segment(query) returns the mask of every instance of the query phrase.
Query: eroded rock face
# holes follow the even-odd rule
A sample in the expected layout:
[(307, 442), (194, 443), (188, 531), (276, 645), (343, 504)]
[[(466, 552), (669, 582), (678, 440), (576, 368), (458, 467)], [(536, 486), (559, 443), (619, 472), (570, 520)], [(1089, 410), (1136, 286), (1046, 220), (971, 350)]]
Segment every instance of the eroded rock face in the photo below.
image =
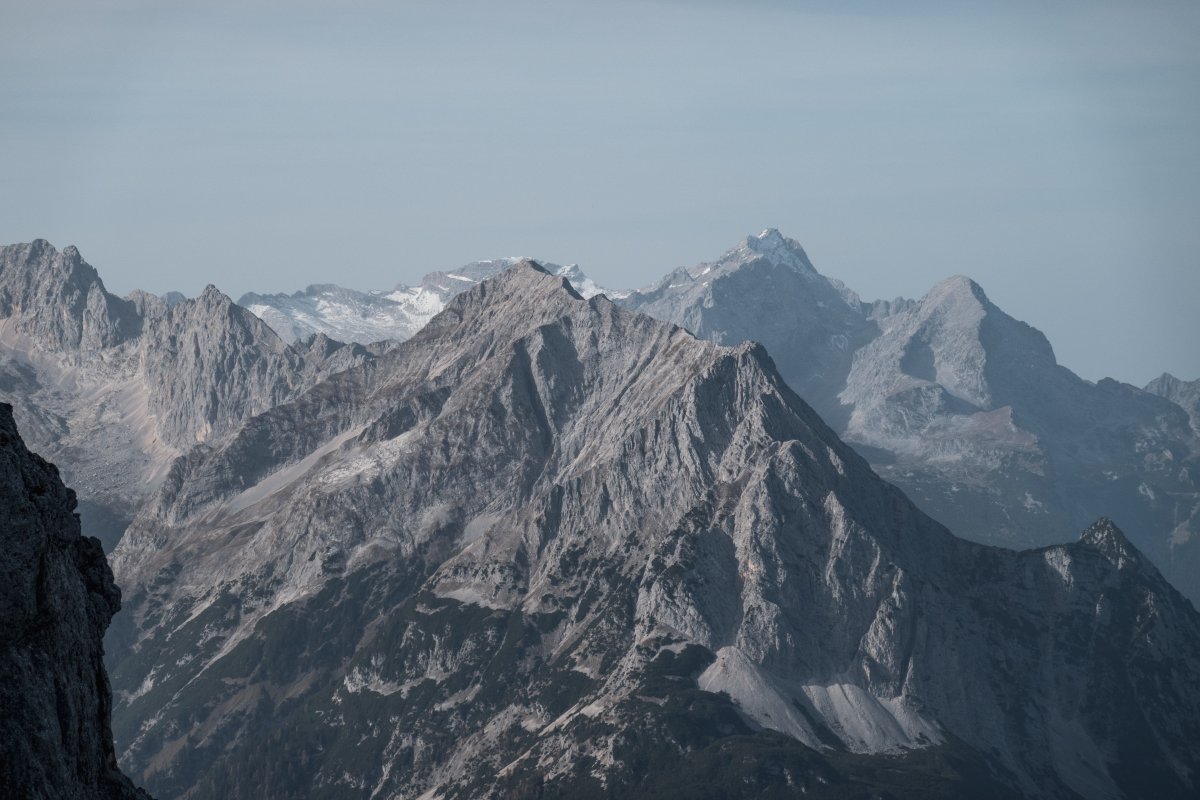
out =
[(1109, 379), (1089, 384), (1059, 364), (1042, 332), (1003, 313), (974, 281), (960, 275), (941, 282), (922, 299), (865, 304), (839, 283), (818, 274), (798, 243), (770, 230), (748, 238), (714, 263), (674, 272), (658, 284), (620, 298), (619, 304), (683, 326), (701, 337), (729, 345), (748, 340), (764, 342), (785, 380), (881, 473), (957, 534), (981, 542), (1013, 547), (1046, 546), (1104, 514), (1120, 520), (1138, 545), (1185, 594), (1200, 603), (1200, 443), (1195, 408), (1196, 389), (1167, 375), (1143, 391)]
[(1200, 433), (1200, 379), (1191, 381), (1182, 380), (1168, 373), (1164, 373), (1146, 386), (1146, 391), (1163, 397), (1177, 404), (1188, 413), (1194, 430)]
[(289, 398), (326, 375), (373, 357), (387, 346), (370, 349), (315, 337), (287, 346), (266, 324), (210, 286), (196, 299), (163, 299), (139, 291), (124, 300), (108, 294), (94, 269), (71, 246), (60, 252), (43, 240), (0, 248), (0, 399), (13, 403), (17, 418), (31, 445), (62, 465), (80, 497), (84, 527), (111, 548), (143, 500), (158, 486), (173, 459), (195, 445), (220, 440), (247, 418)]
[[(13, 318), (18, 329), (52, 349), (65, 352), (81, 351), (90, 352), (116, 346), (138, 334), (141, 320), (133, 303), (109, 295), (94, 268), (84, 262), (76, 248), (68, 247), (60, 253), (43, 239), (0, 248), (0, 318)], [(57, 313), (45, 313), (52, 309)]]
[(110, 727), (111, 693), (102, 660), (102, 639), (109, 622), (120, 606), (120, 595), (97, 539), (81, 537), (74, 493), (62, 484), (56, 468), (27, 450), (15, 427), (11, 405), (0, 405), (0, 676), (0, 795), (16, 798), (147, 799), (117, 768)]
[(847, 412), (836, 396), (845, 382), (855, 352), (879, 333), (870, 308), (845, 286), (818, 273), (799, 243), (782, 236), (777, 230), (770, 229), (749, 237), (716, 261), (674, 271), (653, 286), (621, 296), (617, 301), (622, 307), (682, 326), (700, 338), (727, 345), (754, 340), (764, 345), (793, 389), (808, 401), (829, 424), (840, 429)]
[(920, 506), (957, 532), (982, 541), (1023, 547), (1047, 544), (1060, 530), (1076, 528), (1103, 514), (1120, 520), (1169, 579), (1193, 599), (1200, 599), (1200, 445), (1181, 406), (1112, 379), (1090, 384), (1057, 363), (1048, 340), (1034, 328), (1005, 314), (969, 278), (957, 277), (942, 282), (917, 303), (882, 320), (880, 336), (857, 352), (841, 398), (852, 410), (843, 436), (873, 458), (876, 470), (905, 489)]
[(1200, 774), (1200, 617), (1113, 525), (1100, 522), (1075, 543), (1017, 553), (958, 540), (883, 481), (787, 386), (760, 345), (721, 347), (597, 297), (587, 300), (534, 264), (522, 264), (456, 297), (420, 334), (379, 359), (332, 376), (296, 398), (249, 420), (232, 438), (179, 460), (113, 555), (130, 600), (114, 669), (123, 764), (157, 792), (202, 797), (258, 797), (269, 791), (341, 797), (487, 797), (687, 794), (687, 780), (727, 783), (730, 797), (805, 789), (811, 797), (887, 791), (897, 797), (1190, 797)]

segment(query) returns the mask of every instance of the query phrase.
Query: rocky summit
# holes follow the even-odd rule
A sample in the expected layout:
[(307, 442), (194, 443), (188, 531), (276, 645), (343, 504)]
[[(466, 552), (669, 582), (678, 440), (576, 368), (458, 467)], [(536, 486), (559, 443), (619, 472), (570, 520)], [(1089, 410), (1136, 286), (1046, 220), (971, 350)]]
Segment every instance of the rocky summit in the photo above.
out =
[(391, 351), (332, 375), (176, 461), (116, 549), (112, 563), (129, 600), (110, 637), (116, 730), (125, 769), (161, 796), (216, 797), (980, 797), (1194, 797), (1200, 786), (1200, 616), (1110, 520), (1099, 520), (1074, 542), (1018, 552), (958, 540), (879, 476), (788, 385), (760, 345), (721, 346), (598, 297), (584, 299), (562, 278), (524, 261), (456, 296), (416, 336)]
[(318, 335), (287, 346), (266, 324), (210, 286), (197, 299), (164, 299), (138, 291), (123, 300), (108, 293), (95, 270), (71, 246), (60, 252), (41, 239), (32, 243), (0, 247), (0, 399), (12, 403), (19, 423), (32, 446), (63, 466), (68, 481), (79, 493), (84, 527), (111, 548), (143, 501), (153, 492), (175, 458), (197, 444), (211, 444), (232, 432), (245, 419), (291, 397), (324, 376), (371, 357), (381, 349), (342, 344)]
[(1184, 381), (1168, 373), (1164, 374), (1152, 381), (1145, 387), (1146, 391), (1165, 398), (1177, 404), (1187, 412), (1190, 418), (1193, 429), (1200, 433), (1200, 379), (1191, 381)]
[(865, 303), (840, 283), (816, 272), (800, 244), (770, 229), (747, 239), (713, 263), (675, 272), (664, 281), (618, 300), (623, 305), (681, 325), (701, 337), (725, 344), (759, 340), (768, 348), (786, 381), (885, 477), (899, 486), (922, 508), (964, 538), (1015, 548), (1047, 545), (1103, 514), (1119, 520), (1173, 584), (1200, 603), (1200, 444), (1195, 399), (1199, 394), (1192, 385), (1166, 376), (1144, 390), (1109, 379), (1091, 384), (1057, 363), (1051, 345), (1039, 330), (1004, 313), (971, 279), (957, 275), (938, 284), (921, 299)]
[(0, 677), (0, 797), (53, 800), (150, 800), (118, 770), (110, 726), (111, 695), (102, 660), (102, 637), (121, 601), (98, 540), (81, 536), (73, 492), (64, 486), (55, 467), (28, 451), (18, 433), (11, 406), (0, 403)]

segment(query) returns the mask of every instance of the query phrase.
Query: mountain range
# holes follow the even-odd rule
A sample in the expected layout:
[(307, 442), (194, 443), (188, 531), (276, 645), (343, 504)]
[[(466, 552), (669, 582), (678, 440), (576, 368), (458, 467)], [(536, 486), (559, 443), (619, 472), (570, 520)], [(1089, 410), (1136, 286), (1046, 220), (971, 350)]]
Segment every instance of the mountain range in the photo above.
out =
[[(197, 449), (179, 461), (113, 553), (114, 571), (131, 596), (112, 662), (125, 767), (162, 796), (216, 797), (298, 793), (329, 797), (652, 796), (681, 775), (713, 770), (742, 797), (782, 791), (892, 792), (897, 796), (1187, 796), (1196, 769), (1200, 616), (1107, 519), (1096, 523), (1075, 543), (1019, 553), (957, 540), (881, 479), (787, 386), (761, 345), (718, 346), (599, 297), (585, 300), (562, 279), (523, 262), (455, 297), (420, 333), (381, 358), (344, 371), (251, 420), (218, 447)], [(909, 790), (889, 785), (886, 769), (905, 772)]]
[[(367, 344), (385, 340), (402, 341), (414, 335), (440, 311), (451, 298), (473, 285), (518, 263), (519, 257), (473, 262), (453, 271), (427, 273), (416, 288), (400, 284), (391, 290), (364, 292), (329, 284), (313, 285), (292, 294), (244, 294), (237, 302), (265, 321), (287, 342), (296, 341), (320, 333), (341, 341)], [(562, 266), (546, 263), (544, 267), (570, 280), (577, 291), (588, 297), (605, 291), (584, 275), (577, 265)]]
[(0, 399), (14, 405), (18, 424), (35, 450), (62, 465), (67, 482), (77, 490), (85, 529), (111, 549), (139, 507), (162, 480), (173, 460), (195, 445), (210, 444), (229, 434), (244, 420), (283, 401), (325, 376), (372, 357), (389, 346), (346, 345), (318, 335), (288, 346), (266, 324), (210, 286), (198, 298), (166, 300), (138, 291), (123, 299), (108, 293), (96, 272), (72, 246), (60, 252), (42, 239), (31, 243), (0, 248)]
[[(1040, 332), (1003, 314), (971, 280), (949, 279), (920, 300), (867, 303), (815, 270), (798, 244), (769, 230), (708, 263), (636, 292), (604, 294), (576, 269), (511, 259), (444, 274), (429, 321), (405, 340), (343, 345), (322, 328), (290, 341), (211, 286), (198, 298), (111, 295), (76, 251), (39, 242), (0, 249), (0, 392), (32, 446), (54, 457), (79, 488), (84, 532), (110, 524), (113, 572), (127, 599), (105, 639), (121, 768), (160, 797), (1194, 797), (1200, 765), (1200, 617), (1187, 597), (1191, 527), (1155, 528), (1169, 500), (1195, 517), (1189, 385), (1164, 378), (1145, 391), (1114, 382), (1086, 383), (1058, 365)], [(956, 538), (941, 523), (958, 513), (971, 540)]]
[[(768, 349), (786, 381), (884, 477), (901, 487), (924, 510), (967, 539), (1004, 546), (1029, 547), (1049, 544), (1101, 514), (1120, 520), (1135, 542), (1192, 601), (1200, 602), (1200, 412), (1200, 387), (1166, 376), (1142, 390), (1110, 379), (1091, 384), (1057, 364), (1050, 342), (1034, 328), (1003, 313), (974, 281), (961, 276), (946, 279), (921, 299), (866, 302), (840, 282), (819, 274), (799, 243), (771, 228), (746, 239), (714, 262), (673, 271), (647, 289), (607, 293), (619, 306), (680, 325), (699, 337), (725, 345), (757, 340)], [(355, 333), (328, 316), (322, 329), (335, 338), (354, 340)], [(576, 267), (567, 278), (593, 292), (602, 291)], [(389, 335), (402, 340), (408, 332), (395, 327)], [(266, 319), (274, 319), (261, 305), (253, 306)]]

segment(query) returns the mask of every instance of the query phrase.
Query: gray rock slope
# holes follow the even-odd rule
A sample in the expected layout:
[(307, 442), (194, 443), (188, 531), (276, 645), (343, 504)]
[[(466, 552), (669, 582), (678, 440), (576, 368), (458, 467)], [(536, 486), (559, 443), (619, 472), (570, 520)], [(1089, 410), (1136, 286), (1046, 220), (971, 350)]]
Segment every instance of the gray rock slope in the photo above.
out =
[(584, 301), (564, 280), (526, 262), (459, 295), (420, 333), (389, 354), (330, 377), (296, 398), (250, 419), (236, 434), (181, 458), (115, 551), (113, 563), (132, 610), (112, 637), (117, 737), (126, 769), (164, 797), (665, 797), (669, 796), (958, 797), (1193, 797), (1200, 767), (1200, 617), (1108, 520), (1097, 522), (1075, 543), (1017, 552), (957, 540), (874, 473), (783, 381), (761, 345), (721, 347), (597, 297)]
[(938, 285), (916, 305), (884, 320), (881, 335), (858, 353), (841, 399), (853, 409), (845, 434), (849, 441), (872, 448), (880, 473), (902, 486), (921, 506), (955, 530), (974, 532), (987, 525), (1007, 541), (1024, 546), (1043, 544), (1058, 531), (1100, 513), (1120, 520), (1139, 545), (1181, 589), (1194, 598), (1200, 597), (1200, 467), (1196, 457), (1198, 442), (1181, 407), (1116, 380), (1088, 383), (1057, 364), (1050, 344), (1038, 330), (1003, 314), (974, 282), (958, 276)]
[(1184, 381), (1168, 373), (1164, 373), (1146, 386), (1146, 391), (1165, 398), (1177, 404), (1188, 413), (1193, 429), (1200, 434), (1200, 379), (1192, 381)]
[(1051, 346), (1039, 331), (1004, 314), (970, 279), (958, 277), (942, 282), (919, 301), (864, 304), (839, 283), (818, 275), (798, 244), (770, 229), (750, 238), (711, 265), (678, 271), (659, 284), (619, 300), (622, 305), (686, 327), (700, 337), (728, 344), (749, 340), (764, 342), (786, 380), (847, 440), (869, 458), (875, 469), (958, 534), (985, 543), (1022, 547), (1046, 545), (1102, 514), (1120, 520), (1135, 542), (1194, 602), (1200, 599), (1200, 442), (1184, 411), (1175, 402), (1187, 394), (1140, 390), (1108, 379), (1091, 384), (1057, 364)]
[(320, 335), (288, 347), (265, 324), (210, 286), (199, 298), (171, 303), (141, 292), (120, 300), (107, 292), (95, 270), (71, 246), (60, 252), (43, 240), (30, 243), (0, 248), (0, 399), (14, 404), (18, 421), (32, 446), (64, 465), (68, 479), (79, 491), (85, 528), (112, 546), (137, 508), (164, 477), (171, 461), (193, 445), (222, 438), (247, 418), (291, 397), (323, 376), (373, 356), (360, 346), (344, 346)]
[[(97, 539), (81, 537), (73, 493), (62, 484), (56, 468), (28, 451), (18, 433), (10, 405), (0, 403), (0, 677), (0, 796), (52, 800), (149, 799), (118, 771), (110, 726), (111, 695), (102, 660), (102, 637), (121, 599)], [(80, 329), (64, 325), (55, 330), (56, 335), (76, 336)]]
[(619, 298), (620, 306), (678, 324), (699, 337), (727, 345), (756, 340), (767, 348), (791, 386), (835, 428), (842, 426), (846, 413), (837, 396), (850, 370), (854, 353), (879, 333), (868, 307), (840, 283), (819, 274), (800, 245), (771, 228), (756, 236), (752, 236), (714, 262), (672, 272), (655, 285)]
[[(416, 288), (401, 284), (389, 291), (362, 292), (330, 284), (311, 285), (301, 292), (264, 294), (247, 293), (237, 301), (262, 319), (286, 341), (301, 339), (320, 333), (341, 341), (367, 344), (383, 340), (405, 340), (414, 335), (457, 294), (518, 262), (519, 257), (473, 262), (453, 271), (440, 271), (427, 274)], [(568, 279), (583, 296), (589, 297), (604, 291), (587, 277), (576, 264), (565, 266), (546, 264), (547, 269)]]

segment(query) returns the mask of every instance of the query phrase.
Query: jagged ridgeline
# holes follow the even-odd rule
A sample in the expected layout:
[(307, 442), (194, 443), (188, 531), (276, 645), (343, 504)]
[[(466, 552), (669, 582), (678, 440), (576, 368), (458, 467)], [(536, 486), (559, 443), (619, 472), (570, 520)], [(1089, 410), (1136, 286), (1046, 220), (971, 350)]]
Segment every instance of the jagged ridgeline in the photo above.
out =
[(563, 279), (527, 261), (458, 295), (418, 334), (392, 351), (328, 377), (177, 461), (114, 552), (114, 569), (129, 598), (110, 639), (116, 734), (127, 770), (161, 796), (201, 798), (360, 797), (1195, 797), (1200, 765), (1200, 616), (1109, 521), (1098, 522), (1074, 543), (1017, 553), (958, 540), (875, 474), (784, 382), (761, 346), (702, 342), (679, 327), (619, 309), (603, 296), (584, 299)]
[(64, 486), (55, 467), (27, 450), (14, 424), (12, 407), (0, 402), (0, 671), (0, 797), (40, 800), (150, 800), (118, 770), (110, 726), (111, 695), (102, 660), (102, 636), (120, 605), (120, 596), (98, 540), (81, 536), (74, 493)]
[(1102, 514), (1117, 519), (1176, 587), (1200, 604), (1200, 445), (1196, 386), (1166, 376), (1144, 390), (1109, 379), (1090, 384), (1059, 364), (1044, 334), (996, 307), (977, 283), (959, 275), (941, 282), (919, 300), (866, 303), (839, 282), (818, 274), (799, 243), (771, 229), (746, 239), (715, 262), (672, 273), (656, 285), (621, 298), (623, 306), (684, 326), (697, 335), (727, 345), (751, 339), (764, 343), (786, 381), (886, 478), (901, 488), (925, 511), (965, 538), (1008, 547), (1035, 547), (1060, 541), (1064, 530), (1080, 529)]
[(233, 433), (244, 419), (289, 399), (324, 376), (371, 358), (387, 344), (372, 348), (338, 343), (320, 335), (287, 346), (266, 324), (210, 286), (197, 298), (167, 300), (139, 291), (122, 300), (108, 293), (96, 272), (72, 246), (60, 252), (43, 240), (0, 248), (0, 399), (14, 404), (18, 421), (32, 447), (63, 466), (67, 482), (78, 491), (85, 529), (111, 548), (177, 456), (198, 444), (210, 445)]
[[(964, 277), (949, 278), (920, 299), (866, 303), (840, 282), (818, 273), (799, 243), (769, 229), (746, 239), (715, 261), (673, 271), (651, 286), (634, 292), (607, 292), (574, 267), (551, 267), (585, 297), (604, 291), (619, 305), (682, 326), (700, 338), (726, 345), (755, 340), (764, 344), (786, 382), (887, 479), (899, 486), (925, 511), (967, 539), (1016, 548), (1048, 545), (1104, 514), (1121, 521), (1136, 543), (1195, 604), (1200, 598), (1200, 382), (1187, 383), (1166, 375), (1143, 390), (1108, 379), (1091, 384), (1058, 364), (1048, 340), (992, 303), (979, 285)], [(514, 262), (510, 259), (470, 264), (452, 272), (431, 273), (416, 287), (369, 293), (319, 285), (291, 295), (246, 295), (241, 301), (286, 337), (320, 331), (347, 342), (410, 337), (454, 295)]]

